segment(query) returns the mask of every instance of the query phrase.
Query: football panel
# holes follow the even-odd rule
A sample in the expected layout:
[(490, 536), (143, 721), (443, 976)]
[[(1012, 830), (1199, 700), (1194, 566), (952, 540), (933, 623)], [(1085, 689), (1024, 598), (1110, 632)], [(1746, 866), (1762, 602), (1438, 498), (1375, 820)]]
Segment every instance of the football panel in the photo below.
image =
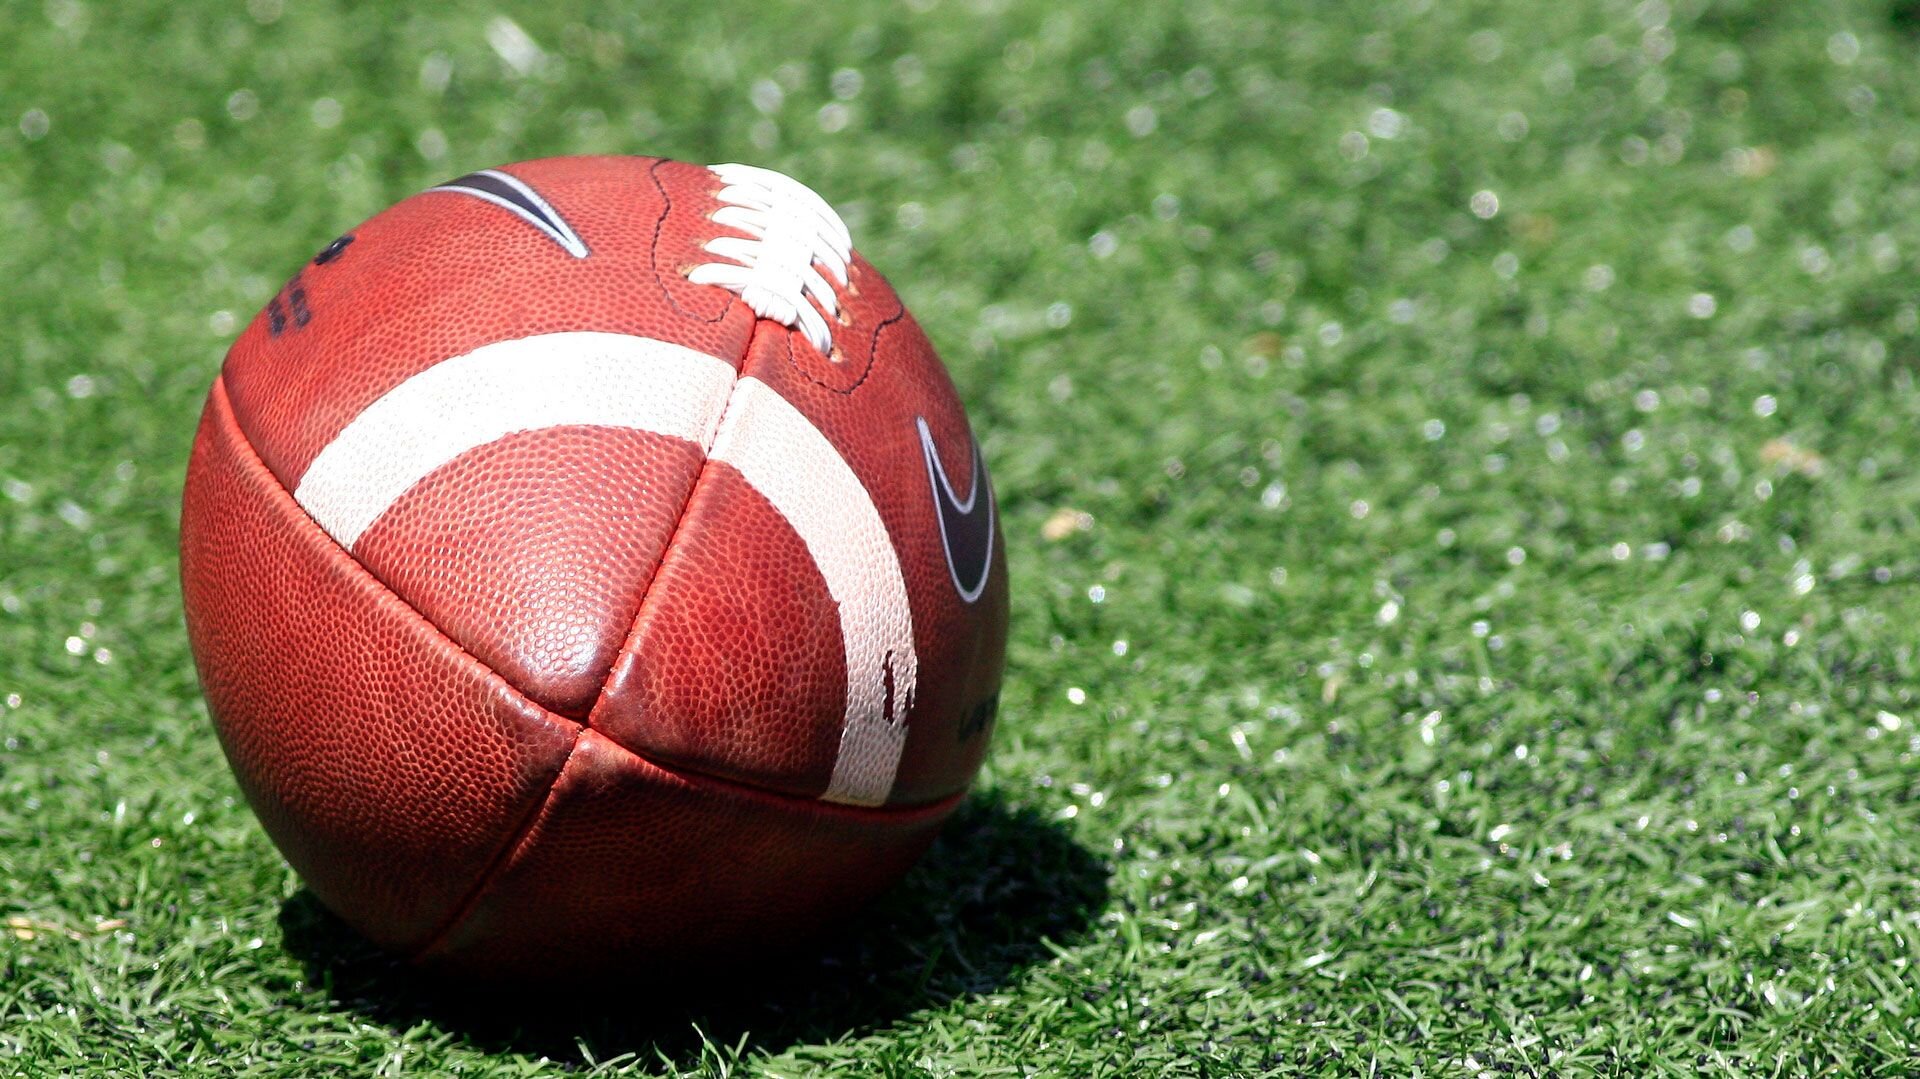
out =
[(791, 948), (836, 920), (848, 918), (902, 875), (923, 852), (958, 799), (912, 810), (860, 810), (802, 801), (661, 768), (592, 731), (586, 731), (532, 825), (465, 915), (420, 956), (430, 966), (493, 976), (526, 975), (549, 979), (637, 960), (646, 969), (678, 961), (702, 964)]
[(828, 788), (844, 726), (847, 675), (837, 606), (809, 550), (784, 516), (731, 465), (711, 464), (689, 506), (670, 554), (661, 565), (591, 720), (594, 729), (639, 754), (668, 765), (803, 797), (817, 797)]
[(630, 628), (705, 458), (696, 443), (650, 432), (603, 427), (568, 426), (516, 433), (466, 453), (409, 489), (354, 545), (355, 557), (440, 629), (538, 704), (563, 715), (582, 719), (597, 697)]
[(550, 716), (442, 635), (349, 557), (305, 514), (245, 441), (234, 420), (222, 382), (215, 382), (190, 459), (182, 515), (182, 579), (189, 634), (208, 705), (228, 758), (264, 828), (319, 898), (368, 937), (391, 948), (414, 948), (446, 923), (543, 799), (575, 741), (578, 726)]
[(805, 417), (855, 477), (889, 536), (910, 608), (915, 667), (904, 736), (887, 804), (908, 805), (941, 799), (967, 787), (985, 755), (1002, 672), (1008, 607), (1005, 555), (989, 480), (981, 470), (970, 428), (952, 383), (923, 333), (878, 273), (856, 254), (849, 271), (854, 286), (842, 311), (850, 326), (835, 329), (836, 348), (845, 339), (850, 359), (870, 351), (871, 362), (856, 385), (846, 387), (821, 373), (834, 363), (794, 332), (756, 334), (742, 369), (742, 384), (761, 383)]

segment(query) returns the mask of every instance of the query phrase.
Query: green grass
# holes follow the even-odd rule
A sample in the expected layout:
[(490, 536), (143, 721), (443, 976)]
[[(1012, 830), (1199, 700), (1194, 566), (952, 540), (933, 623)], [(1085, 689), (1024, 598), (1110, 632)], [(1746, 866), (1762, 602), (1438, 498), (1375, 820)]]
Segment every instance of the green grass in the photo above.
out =
[[(723, 1075), (1896, 1075), (1920, 1067), (1920, 654), (1920, 295), (1920, 14), (1912, 3), (1627, 2), (1145, 3), (1111, 14), (1035, 0), (872, 7), (546, 2), (512, 13), (546, 58), (517, 72), (488, 45), (493, 8), (330, 3), (0, 4), (0, 916), (0, 1069), (33, 1074), (527, 1074), (555, 1070)], [(303, 892), (237, 795), (196, 692), (175, 586), (176, 507), (191, 426), (229, 338), (302, 258), (384, 204), (474, 167), (569, 152), (633, 152), (777, 166), (826, 192), (944, 350), (993, 463), (1017, 586), (1005, 708), (979, 799), (861, 929), (733, 987), (686, 993), (637, 969), (621, 988), (461, 997), (369, 954)]]

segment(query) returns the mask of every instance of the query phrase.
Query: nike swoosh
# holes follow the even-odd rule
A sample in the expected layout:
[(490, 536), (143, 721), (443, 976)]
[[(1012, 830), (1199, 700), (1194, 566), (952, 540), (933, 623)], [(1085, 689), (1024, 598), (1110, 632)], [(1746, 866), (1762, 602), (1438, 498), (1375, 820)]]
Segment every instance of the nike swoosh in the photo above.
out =
[(489, 169), (469, 174), (428, 189), (428, 192), (449, 192), (475, 197), (509, 211), (535, 227), (576, 258), (586, 258), (589, 252), (584, 243), (565, 220), (539, 193), (518, 178), (502, 171)]
[(969, 439), (972, 451), (971, 489), (964, 500), (958, 497), (939, 459), (938, 451), (925, 419), (916, 417), (917, 423), (937, 512), (942, 541), (951, 578), (962, 599), (969, 604), (976, 601), (982, 593), (990, 575), (995, 519), (994, 499), (977, 442)]

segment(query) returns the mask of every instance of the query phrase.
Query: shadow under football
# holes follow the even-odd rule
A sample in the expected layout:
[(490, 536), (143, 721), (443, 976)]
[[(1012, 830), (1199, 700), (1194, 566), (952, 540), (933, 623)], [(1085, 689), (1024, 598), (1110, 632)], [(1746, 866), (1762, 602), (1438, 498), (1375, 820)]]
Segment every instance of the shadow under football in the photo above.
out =
[(887, 1025), (918, 1010), (1004, 986), (1024, 968), (1049, 957), (1046, 941), (1064, 943), (1085, 932), (1106, 902), (1108, 868), (1056, 823), (987, 791), (964, 804), (908, 878), (837, 932), (805, 951), (709, 971), (637, 969), (589, 984), (477, 988), (440, 981), (379, 951), (334, 917), (304, 888), (285, 902), (279, 918), (287, 949), (306, 964), (309, 982), (341, 1005), (398, 1028), (429, 1020), (487, 1051), (515, 1051), (562, 1061), (602, 1060), (628, 1053), (692, 1061), (704, 1042), (775, 1052), (794, 1044), (835, 1039)]

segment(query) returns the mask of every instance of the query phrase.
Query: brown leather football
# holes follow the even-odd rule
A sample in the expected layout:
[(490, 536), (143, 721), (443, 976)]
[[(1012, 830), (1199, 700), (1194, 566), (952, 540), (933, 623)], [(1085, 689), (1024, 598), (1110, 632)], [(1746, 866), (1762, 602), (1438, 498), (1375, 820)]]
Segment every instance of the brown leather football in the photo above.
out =
[(796, 939), (857, 908), (904, 873), (965, 793), (987, 746), (1004, 659), (1008, 586), (992, 491), (960, 402), (929, 341), (824, 199), (778, 172), (628, 156), (538, 160), (470, 174), (405, 200), (337, 239), (298, 272), (235, 342), (212, 388), (191, 454), (181, 528), (187, 625), (208, 703), (230, 762), (265, 828), (321, 901), (377, 943), (428, 963), (477, 973), (589, 970), (636, 958), (692, 958)]

